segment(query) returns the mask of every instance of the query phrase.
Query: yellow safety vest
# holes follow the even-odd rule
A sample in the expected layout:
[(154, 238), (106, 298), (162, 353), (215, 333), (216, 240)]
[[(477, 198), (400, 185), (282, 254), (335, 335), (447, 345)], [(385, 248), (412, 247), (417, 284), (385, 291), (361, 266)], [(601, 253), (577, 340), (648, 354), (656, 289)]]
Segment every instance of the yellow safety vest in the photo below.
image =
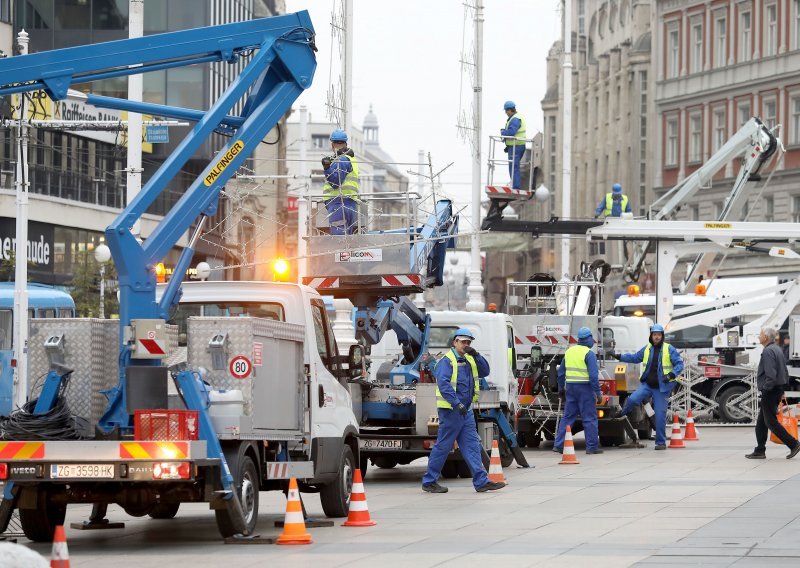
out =
[[(669, 353), (670, 344), (663, 342), (661, 349), (661, 363), (663, 376), (665, 376), (672, 371), (673, 367)], [(644, 351), (643, 360), (643, 368), (642, 373), (646, 372), (649, 359), (652, 348), (652, 344), (648, 344)]]
[[(612, 214), (613, 202), (613, 193), (606, 193), (605, 208), (603, 212), (604, 217), (610, 216)], [(628, 197), (623, 194), (621, 201), (621, 212), (625, 212), (627, 207), (628, 201)]]
[[(479, 397), (480, 381), (478, 374), (477, 365), (475, 359), (471, 356), (465, 353), (464, 357), (472, 369), (472, 374), (474, 381), (474, 390), (472, 402), (477, 402)], [(453, 388), (457, 393), (457, 386), (458, 364), (456, 356), (451, 348), (437, 363), (437, 366), (445, 357), (450, 361), (452, 369), (451, 382)], [(437, 399), (437, 408), (452, 409), (452, 405), (444, 399), (438, 387), (437, 383), (436, 395)]]
[(566, 350), (564, 358), (566, 383), (589, 383), (589, 372), (585, 360), (586, 354), (590, 351), (589, 347), (581, 345), (575, 345)]
[(339, 196), (357, 198), (359, 193), (359, 170), (358, 163), (355, 157), (351, 157), (346, 154), (341, 154), (348, 159), (352, 165), (352, 171), (347, 174), (340, 188), (334, 188), (327, 180), (323, 187), (324, 200), (327, 201)]
[(508, 129), (511, 121), (515, 117), (520, 120), (520, 127), (515, 135), (515, 138), (505, 138), (504, 141), (507, 146), (518, 146), (526, 144), (526, 126), (525, 119), (518, 113), (517, 113), (508, 118), (505, 128)]

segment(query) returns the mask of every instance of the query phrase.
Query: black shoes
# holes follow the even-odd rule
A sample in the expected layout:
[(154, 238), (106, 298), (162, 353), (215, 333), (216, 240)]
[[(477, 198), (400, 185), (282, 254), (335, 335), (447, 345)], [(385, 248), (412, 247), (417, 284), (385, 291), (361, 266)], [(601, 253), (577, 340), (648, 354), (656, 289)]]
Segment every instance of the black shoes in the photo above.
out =
[(586, 450), (586, 454), (588, 455), (597, 454), (603, 454), (604, 452), (605, 451), (599, 448), (598, 448), (596, 449), (590, 450)]
[(797, 455), (800, 451), (800, 442), (796, 444), (796, 445), (790, 452), (786, 457), (786, 459), (791, 459)]
[(667, 448), (668, 447), (664, 444), (658, 444), (657, 446), (656, 444), (654, 449), (659, 451), (662, 450), (666, 450)]
[[(748, 459), (766, 459), (766, 457), (765, 453), (754, 450), (754, 451), (744, 456)], [(791, 457), (794, 454), (790, 454)], [(800, 448), (800, 446), (797, 447)]]
[(430, 484), (422, 484), (422, 490), (429, 493), (448, 493), (448, 488), (440, 485), (435, 482)]
[(561, 448), (554, 447), (553, 446), (552, 451), (560, 454), (563, 454), (563, 448)]
[(506, 486), (505, 482), (492, 482), (490, 481), (480, 487), (476, 488), (476, 492), (482, 492), (498, 490)]

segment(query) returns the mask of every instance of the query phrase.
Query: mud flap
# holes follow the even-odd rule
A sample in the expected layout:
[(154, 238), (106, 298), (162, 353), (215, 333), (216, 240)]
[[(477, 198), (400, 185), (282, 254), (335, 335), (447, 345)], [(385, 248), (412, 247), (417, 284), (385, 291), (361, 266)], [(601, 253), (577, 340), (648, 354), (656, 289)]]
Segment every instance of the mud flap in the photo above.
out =
[(638, 438), (636, 431), (631, 424), (627, 416), (621, 417), (622, 423), (623, 428), (626, 434), (631, 438), (631, 442), (629, 442), (620, 446), (622, 448), (644, 448), (647, 446), (641, 443)]
[(525, 468), (530, 468), (531, 466), (527, 461), (524, 455), (519, 446), (515, 446), (510, 448), (511, 451), (514, 456), (515, 460), (520, 467)]

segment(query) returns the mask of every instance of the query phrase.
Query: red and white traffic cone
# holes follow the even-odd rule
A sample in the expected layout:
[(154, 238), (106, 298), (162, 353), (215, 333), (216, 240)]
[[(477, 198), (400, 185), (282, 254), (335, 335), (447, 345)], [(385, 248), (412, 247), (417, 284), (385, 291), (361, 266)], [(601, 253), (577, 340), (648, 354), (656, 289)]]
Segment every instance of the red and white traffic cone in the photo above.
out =
[(675, 413), (673, 424), (672, 433), (669, 446), (670, 449), (677, 448), (684, 448), (686, 447), (683, 441), (683, 437), (681, 432), (681, 428), (678, 415)]
[(566, 432), (562, 455), (562, 458), (559, 464), (578, 464), (580, 463), (577, 458), (575, 452), (573, 439), (570, 426), (566, 426)]
[(691, 407), (688, 411), (685, 426), (685, 431), (683, 437), (684, 441), (699, 441), (699, 439), (692, 412)]
[(70, 568), (70, 562), (64, 527), (62, 524), (55, 527), (51, 558), (51, 568)]
[(488, 472), (489, 481), (495, 482), (508, 483), (503, 472), (499, 450), (498, 441), (493, 439), (490, 461), (490, 466)]
[(355, 469), (348, 514), (348, 519), (341, 525), (349, 527), (363, 527), (376, 525), (376, 522), (371, 519), (369, 512), (362, 478), (360, 469)]

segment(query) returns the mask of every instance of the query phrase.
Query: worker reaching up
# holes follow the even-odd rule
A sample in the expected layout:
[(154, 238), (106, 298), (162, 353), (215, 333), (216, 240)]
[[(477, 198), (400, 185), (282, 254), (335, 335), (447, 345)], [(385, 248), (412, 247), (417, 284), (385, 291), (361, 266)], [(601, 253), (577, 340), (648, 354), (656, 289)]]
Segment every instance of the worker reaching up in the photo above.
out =
[(612, 187), (612, 192), (606, 194), (595, 211), (595, 218), (600, 217), (621, 217), (623, 213), (631, 213), (632, 211), (627, 194), (623, 194), (621, 184), (615, 183)]
[(507, 119), (505, 126), (501, 131), (505, 144), (504, 151), (508, 153), (509, 171), (509, 175), (511, 179), (512, 188), (517, 189), (521, 188), (520, 164), (526, 149), (526, 127), (524, 118), (517, 112), (514, 101), (505, 101), (504, 108)]
[(471, 471), (475, 490), (481, 492), (500, 489), (506, 485), (501, 482), (491, 482), (481, 460), (481, 448), (472, 404), (478, 400), (480, 379), (489, 375), (490, 369), (487, 360), (471, 346), (474, 336), (471, 331), (465, 328), (461, 328), (455, 331), (451, 349), (436, 363), (433, 373), (437, 383), (436, 397), (439, 420), (439, 427), (436, 442), (429, 456), (428, 467), (422, 481), (422, 490), (431, 493), (445, 493), (449, 490), (438, 483), (438, 478), (456, 440), (463, 458)]
[(331, 146), (334, 156), (322, 158), (322, 164), (325, 169), (324, 173), (326, 181), (323, 188), (324, 201), (328, 214), (331, 235), (341, 235), (352, 234), (355, 230), (357, 225), (359, 184), (359, 172), (358, 163), (352, 150), (347, 147), (348, 136), (344, 130), (335, 129), (330, 136)]

